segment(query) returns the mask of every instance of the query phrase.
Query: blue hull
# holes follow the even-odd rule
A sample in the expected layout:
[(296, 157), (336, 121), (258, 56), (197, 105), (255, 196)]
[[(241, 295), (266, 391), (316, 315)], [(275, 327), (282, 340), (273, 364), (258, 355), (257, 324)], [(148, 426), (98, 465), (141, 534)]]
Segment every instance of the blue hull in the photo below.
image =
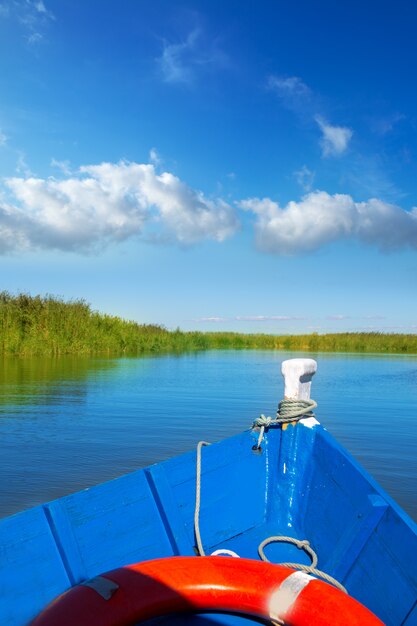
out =
[[(203, 449), (200, 526), (204, 548), (207, 554), (221, 548), (232, 550), (242, 557), (258, 559), (258, 544), (270, 535), (287, 535), (300, 539), (308, 539), (318, 555), (318, 567), (343, 583), (350, 594), (369, 608), (388, 626), (417, 626), (417, 526), (334, 439), (325, 429), (310, 418), (284, 428), (271, 428), (265, 434), (261, 454), (252, 450), (258, 434), (251, 430)], [(75, 584), (122, 565), (153, 558), (195, 554), (194, 524), (196, 453), (191, 452), (5, 519), (0, 522), (0, 625), (24, 626), (56, 596)], [(277, 562), (293, 561), (309, 564), (307, 556), (290, 544), (271, 544), (264, 550), (270, 561)], [(183, 616), (169, 619), (169, 624), (247, 624), (250, 620), (229, 616)]]

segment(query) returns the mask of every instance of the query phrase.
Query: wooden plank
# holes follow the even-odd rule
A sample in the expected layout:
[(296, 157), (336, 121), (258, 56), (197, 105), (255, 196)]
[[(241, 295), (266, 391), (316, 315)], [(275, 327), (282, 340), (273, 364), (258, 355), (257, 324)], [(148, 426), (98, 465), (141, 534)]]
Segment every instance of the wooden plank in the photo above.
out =
[[(397, 533), (394, 526), (384, 518), (384, 523), (380, 523), (364, 547), (356, 562), (355, 567), (350, 570), (345, 582), (352, 595), (375, 612), (387, 626), (397, 626), (403, 623), (416, 601), (417, 595), (417, 588), (413, 581), (416, 571), (415, 556), (417, 552), (412, 544), (408, 546), (408, 555), (406, 561), (400, 562), (398, 558), (401, 552), (391, 553), (396, 543), (401, 551), (406, 548), (407, 538), (401, 534), (407, 530), (401, 524), (402, 532)], [(391, 547), (387, 551), (387, 539), (390, 534), (389, 543)], [(393, 511), (388, 509), (386, 516)]]
[(78, 582), (120, 566), (142, 560), (174, 555), (174, 551), (168, 537), (144, 473), (140, 470), (117, 479), (58, 500), (47, 505), (54, 524), (58, 542), (73, 578)]
[[(260, 455), (252, 451), (253, 439), (250, 431), (202, 449), (202, 456), (200, 527), (204, 546), (207, 550), (247, 530), (264, 522), (266, 509), (265, 500), (268, 482), (268, 473), (265, 468), (267, 460), (266, 454)], [(185, 530), (188, 545), (195, 546), (194, 531), (195, 485), (196, 475), (196, 454), (193, 452), (162, 463), (178, 512), (174, 526)]]
[(368, 495), (369, 507), (364, 513), (358, 513), (356, 523), (348, 527), (344, 535), (334, 549), (331, 560), (323, 564), (326, 571), (330, 573), (343, 584), (350, 570), (355, 564), (358, 559), (360, 554), (367, 542), (375, 531), (387, 510), (388, 505), (382, 497), (376, 494)]
[(177, 555), (188, 556), (194, 555), (194, 542), (190, 542), (189, 538), (185, 530), (174, 495), (168, 480), (163, 464), (157, 464), (145, 471), (146, 475), (156, 503), (158, 507), (167, 535), (171, 543), (173, 553)]
[(5, 519), (0, 522), (0, 623), (9, 626), (21, 626), (28, 623), (47, 604), (57, 595), (67, 589), (70, 585), (70, 581), (66, 571), (44, 512), (41, 506)]
[(71, 522), (64, 507), (63, 508), (61, 499), (44, 505), (44, 510), (63, 563), (72, 586), (87, 578), (89, 578), (81, 556), (73, 530)]

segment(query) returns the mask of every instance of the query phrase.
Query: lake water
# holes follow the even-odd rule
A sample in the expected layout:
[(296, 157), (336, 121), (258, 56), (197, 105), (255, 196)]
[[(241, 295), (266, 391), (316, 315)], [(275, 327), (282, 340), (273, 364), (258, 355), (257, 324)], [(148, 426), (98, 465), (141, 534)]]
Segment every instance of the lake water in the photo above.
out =
[[(255, 417), (262, 413), (274, 415), (277, 403), (283, 394), (280, 361), (300, 354), (266, 351), (211, 351), (200, 353), (140, 358), (103, 359), (4, 359), (0, 379), (0, 516), (8, 515), (57, 497), (103, 481), (193, 448), (200, 439), (214, 441), (248, 428)], [(310, 355), (318, 361), (318, 371), (313, 381), (312, 396), (319, 404), (316, 415), (325, 427), (361, 462), (412, 517), (417, 520), (417, 357), (337, 354)]]

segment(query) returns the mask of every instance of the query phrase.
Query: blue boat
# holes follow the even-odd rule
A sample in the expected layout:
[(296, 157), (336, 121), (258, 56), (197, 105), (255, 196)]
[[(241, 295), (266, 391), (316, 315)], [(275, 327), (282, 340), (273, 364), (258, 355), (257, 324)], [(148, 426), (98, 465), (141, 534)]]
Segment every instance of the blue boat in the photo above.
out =
[[(0, 624), (6, 626), (27, 626), (58, 596), (70, 590), (65, 597), (81, 588), (110, 606), (119, 593), (117, 587), (103, 590), (104, 573), (135, 563), (144, 564), (150, 560), (189, 557), (175, 562), (176, 571), (192, 571), (198, 562), (215, 563), (214, 569), (223, 567), (238, 572), (260, 571), (266, 589), (270, 565), (262, 562), (293, 564), (304, 586), (312, 579), (327, 577), (326, 589), (342, 585), (349, 595), (371, 611), (387, 626), (417, 626), (417, 526), (316, 419), (312, 412), (314, 404), (310, 399), (310, 385), (317, 364), (311, 359), (292, 359), (283, 363), (285, 399), (276, 418), (261, 417), (252, 427), (238, 435), (210, 445), (199, 444), (197, 453), (193, 451), (4, 519), (0, 521)], [(205, 626), (258, 623), (269, 623), (266, 617), (217, 613), (210, 611), (193, 614), (183, 613), (152, 619), (149, 624), (197, 624)], [(99, 620), (85, 622), (95, 626), (110, 624)], [(206, 561), (197, 555), (216, 555)], [(243, 576), (252, 585), (251, 575)], [(44, 623), (60, 625), (62, 621)]]

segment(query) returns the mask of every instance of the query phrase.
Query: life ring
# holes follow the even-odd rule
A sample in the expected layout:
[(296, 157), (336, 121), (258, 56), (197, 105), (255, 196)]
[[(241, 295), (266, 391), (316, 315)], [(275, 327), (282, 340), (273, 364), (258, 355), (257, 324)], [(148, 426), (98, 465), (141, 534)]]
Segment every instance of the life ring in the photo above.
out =
[(143, 562), (116, 569), (74, 587), (57, 598), (32, 622), (33, 626), (131, 626), (145, 620), (178, 612), (218, 612), (239, 614), (284, 623), (288, 626), (349, 626), (384, 626), (382, 622), (363, 605), (334, 587), (305, 573), (274, 564), (257, 561), (214, 556), (210, 557), (174, 557)]

